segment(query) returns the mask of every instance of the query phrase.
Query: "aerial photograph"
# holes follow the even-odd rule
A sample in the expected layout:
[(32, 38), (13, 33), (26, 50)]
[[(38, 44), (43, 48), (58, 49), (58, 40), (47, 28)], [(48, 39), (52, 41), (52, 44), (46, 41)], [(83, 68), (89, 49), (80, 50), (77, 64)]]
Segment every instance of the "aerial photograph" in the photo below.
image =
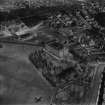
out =
[(0, 105), (105, 105), (105, 0), (0, 0)]

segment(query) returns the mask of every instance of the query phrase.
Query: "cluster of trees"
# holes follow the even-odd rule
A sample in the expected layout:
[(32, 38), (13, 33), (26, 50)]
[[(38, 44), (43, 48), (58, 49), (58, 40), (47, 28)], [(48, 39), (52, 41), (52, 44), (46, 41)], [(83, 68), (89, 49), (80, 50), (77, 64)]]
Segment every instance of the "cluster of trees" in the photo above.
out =
[(26, 6), (31, 7), (29, 8), (34, 7), (47, 6), (54, 6), (58, 5), (71, 4), (74, 2), (78, 2), (75, 0), (8, 0), (8, 3), (11, 5), (15, 5), (13, 6), (18, 8), (23, 7), (24, 8)]

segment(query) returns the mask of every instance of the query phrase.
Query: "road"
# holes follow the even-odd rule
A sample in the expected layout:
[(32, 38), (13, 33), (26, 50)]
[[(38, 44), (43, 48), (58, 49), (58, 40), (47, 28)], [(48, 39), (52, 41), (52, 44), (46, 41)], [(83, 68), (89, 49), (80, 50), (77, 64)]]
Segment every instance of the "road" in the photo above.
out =
[(40, 46), (38, 47), (42, 46), (38, 44), (34, 42), (35, 43), (30, 42), (20, 41), (10, 41), (4, 40), (0, 40), (0, 43), (8, 44), (17, 45), (21, 45), (34, 46)]

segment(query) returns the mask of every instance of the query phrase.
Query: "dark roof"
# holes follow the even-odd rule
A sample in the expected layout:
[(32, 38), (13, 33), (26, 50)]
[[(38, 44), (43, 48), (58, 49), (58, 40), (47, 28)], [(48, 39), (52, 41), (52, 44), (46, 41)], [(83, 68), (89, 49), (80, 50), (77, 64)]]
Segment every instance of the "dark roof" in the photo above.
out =
[(56, 50), (61, 50), (63, 47), (63, 45), (58, 42), (51, 42), (53, 43), (49, 43), (48, 45)]

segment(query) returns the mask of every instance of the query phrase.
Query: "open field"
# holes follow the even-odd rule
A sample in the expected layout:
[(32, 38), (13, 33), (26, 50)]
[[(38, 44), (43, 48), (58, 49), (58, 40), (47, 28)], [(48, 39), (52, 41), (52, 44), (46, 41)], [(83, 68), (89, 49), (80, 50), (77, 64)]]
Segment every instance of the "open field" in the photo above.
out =
[(3, 48), (0, 49), (0, 83), (2, 80), (2, 85), (4, 86), (0, 87), (0, 88), (4, 90), (0, 91), (0, 99), (1, 105), (4, 104), (8, 105), (9, 104), (24, 104), (28, 103), (37, 105), (34, 103), (36, 102), (38, 104), (35, 97), (41, 97), (40, 105), (45, 103), (47, 104), (49, 102), (51, 94), (52, 94), (52, 89), (49, 84), (46, 83), (41, 76), (37, 71), (35, 68), (28, 59), (28, 55), (34, 50), (37, 48), (35, 47), (28, 47), (24, 45), (15, 45), (15, 46), (11, 44), (4, 44)]

